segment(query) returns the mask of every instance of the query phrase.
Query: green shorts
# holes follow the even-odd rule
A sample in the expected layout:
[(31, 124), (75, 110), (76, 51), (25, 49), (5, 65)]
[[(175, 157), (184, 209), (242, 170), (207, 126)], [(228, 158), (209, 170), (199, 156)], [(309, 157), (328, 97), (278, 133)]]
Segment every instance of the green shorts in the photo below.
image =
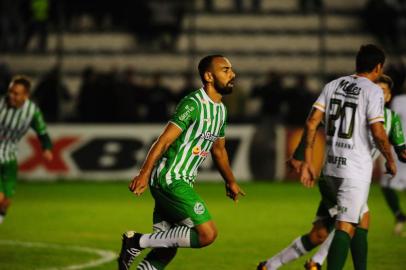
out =
[(153, 217), (153, 223), (155, 224), (166, 221), (172, 224), (183, 224), (192, 227), (199, 225), (211, 220), (211, 216), (204, 201), (200, 197), (191, 186), (182, 180), (175, 180), (168, 186), (163, 187), (159, 185), (150, 187), (151, 193), (155, 201), (155, 205)]
[(0, 193), (4, 193), (5, 197), (10, 198), (14, 196), (16, 186), (17, 178), (18, 165), (16, 160), (14, 160), (6, 163), (0, 164)]

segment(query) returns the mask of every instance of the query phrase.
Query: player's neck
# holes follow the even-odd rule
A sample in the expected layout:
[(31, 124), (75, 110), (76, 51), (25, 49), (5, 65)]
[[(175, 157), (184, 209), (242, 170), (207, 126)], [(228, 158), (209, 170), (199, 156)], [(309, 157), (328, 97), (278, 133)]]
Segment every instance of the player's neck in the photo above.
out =
[(211, 100), (216, 103), (221, 103), (222, 99), (222, 95), (218, 93), (215, 89), (215, 88), (210, 85), (205, 85), (203, 88), (206, 93)]
[(363, 72), (365, 73), (357, 73), (356, 76), (361, 77), (367, 78), (368, 79), (373, 82), (376, 80), (376, 76), (374, 74), (370, 73), (369, 73)]

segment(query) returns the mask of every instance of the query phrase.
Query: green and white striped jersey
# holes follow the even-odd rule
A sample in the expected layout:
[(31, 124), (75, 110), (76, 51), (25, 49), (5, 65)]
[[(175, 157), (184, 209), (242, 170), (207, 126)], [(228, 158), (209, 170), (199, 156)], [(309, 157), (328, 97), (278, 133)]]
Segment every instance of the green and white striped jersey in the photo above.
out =
[[(16, 159), (17, 153), (17, 145), (20, 139), (23, 137), (30, 127), (34, 129), (38, 136), (44, 136), (48, 137), (47, 134), (46, 125), (39, 109), (32, 101), (28, 100), (19, 108), (14, 108), (8, 105), (7, 101), (7, 97), (2, 97), (0, 100), (0, 163), (2, 164)], [(50, 140), (46, 145), (42, 144), (44, 148), (51, 148)]]
[(181, 135), (175, 140), (156, 165), (151, 177), (151, 185), (159, 184), (165, 186), (170, 184), (174, 181), (182, 180), (193, 186), (197, 173), (198, 168), (208, 155), (213, 144), (218, 138), (225, 136), (225, 132), (227, 113), (226, 108), (223, 103), (216, 103), (212, 101), (206, 93), (202, 87), (182, 99), (178, 105), (174, 114), (170, 122), (179, 127), (182, 131)]
[[(404, 145), (405, 145), (405, 140), (401, 120), (398, 114), (390, 109), (385, 107), (384, 114), (384, 127), (389, 139), (390, 143), (395, 147), (400, 147)], [(372, 151), (372, 156), (375, 160), (380, 154), (379, 150), (375, 147)], [(371, 138), (371, 139), (373, 143), (373, 139)]]

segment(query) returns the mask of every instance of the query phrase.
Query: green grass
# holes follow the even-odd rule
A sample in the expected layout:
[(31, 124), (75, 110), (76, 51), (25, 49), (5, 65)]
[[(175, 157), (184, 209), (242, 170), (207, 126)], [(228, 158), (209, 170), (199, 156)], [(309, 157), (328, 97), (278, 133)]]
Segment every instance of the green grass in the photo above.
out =
[[(5, 221), (0, 227), (0, 240), (12, 240), (47, 243), (71, 246), (81, 246), (118, 251), (120, 244), (120, 234), (129, 228), (148, 233), (151, 229), (151, 219), (153, 200), (148, 192), (138, 199), (127, 191), (126, 183), (117, 183), (63, 182), (54, 184), (50, 183), (19, 183), (17, 195)], [(219, 235), (215, 243), (209, 247), (198, 250), (192, 249), (182, 249), (168, 269), (184, 270), (189, 269), (222, 269), (245, 270), (254, 269), (258, 261), (269, 257), (288, 245), (293, 239), (309, 230), (318, 202), (318, 189), (307, 190), (298, 184), (288, 183), (256, 183), (242, 185), (248, 195), (237, 204), (225, 198), (223, 185), (197, 183), (196, 189), (205, 200), (218, 227)], [(384, 202), (378, 187), (374, 186), (371, 190), (369, 203), (372, 218), (369, 236), (369, 269), (386, 270), (404, 269), (406, 262), (406, 239), (392, 236), (393, 218)], [(69, 250), (63, 251), (49, 248), (27, 247), (0, 244), (0, 269), (14, 270), (23, 269), (41, 269), (53, 267), (61, 267), (85, 262), (98, 256)], [(302, 269), (303, 258), (281, 269)], [(116, 269), (115, 263), (113, 262), (91, 269), (107, 270)], [(404, 193), (400, 195), (403, 206), (406, 210), (406, 197)], [(352, 269), (352, 265), (348, 262), (345, 269)]]

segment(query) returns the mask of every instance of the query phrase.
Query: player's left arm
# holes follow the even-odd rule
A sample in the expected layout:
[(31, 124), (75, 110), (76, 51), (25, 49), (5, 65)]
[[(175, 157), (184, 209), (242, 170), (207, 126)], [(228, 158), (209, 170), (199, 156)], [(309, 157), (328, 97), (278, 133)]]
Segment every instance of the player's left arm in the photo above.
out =
[(215, 141), (211, 150), (212, 156), (217, 168), (222, 176), (225, 182), (226, 186), (226, 195), (235, 201), (237, 201), (239, 195), (245, 195), (245, 193), (239, 186), (236, 182), (236, 180), (230, 166), (228, 155), (227, 151), (225, 147), (225, 137), (220, 137)]
[(47, 127), (42, 114), (40, 110), (37, 107), (31, 123), (31, 128), (33, 128), (36, 133), (39, 140), (40, 141), (43, 152), (43, 156), (45, 160), (50, 161), (53, 159), (52, 146), (52, 142), (49, 135), (47, 131)]
[(400, 119), (399, 115), (394, 112), (393, 111), (392, 123), (392, 127), (389, 134), (389, 140), (390, 142), (393, 146), (397, 155), (398, 159), (402, 162), (406, 163), (406, 147), (404, 135), (402, 125), (401, 119)]
[(314, 185), (316, 176), (312, 164), (313, 149), (316, 136), (317, 129), (324, 117), (324, 112), (314, 106), (307, 119), (304, 131), (305, 145), (305, 150), (304, 161), (301, 170), (301, 174), (300, 179), (302, 183), (305, 187), (311, 187)]

